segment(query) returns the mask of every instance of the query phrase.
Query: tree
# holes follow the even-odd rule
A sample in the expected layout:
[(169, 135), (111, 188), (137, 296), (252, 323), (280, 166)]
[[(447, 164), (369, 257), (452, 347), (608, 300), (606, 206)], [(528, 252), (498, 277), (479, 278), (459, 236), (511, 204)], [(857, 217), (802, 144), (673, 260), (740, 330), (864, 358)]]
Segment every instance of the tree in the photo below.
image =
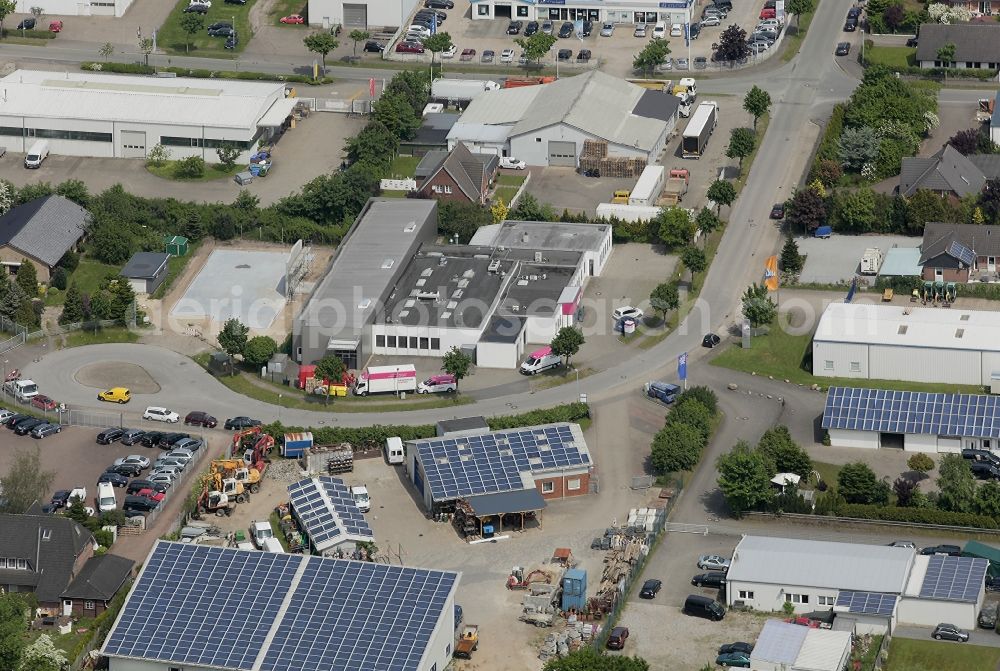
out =
[(725, 180), (716, 180), (710, 184), (706, 194), (709, 200), (716, 204), (716, 214), (718, 215), (721, 211), (722, 206), (729, 206), (735, 201), (737, 194), (734, 186), (729, 182)]
[(529, 62), (538, 62), (542, 56), (548, 53), (557, 40), (556, 36), (547, 34), (540, 31), (526, 38), (515, 38), (514, 42), (520, 46), (523, 54)]
[(676, 400), (676, 404), (679, 406), (692, 401), (696, 401), (706, 408), (711, 416), (714, 417), (718, 411), (718, 400), (717, 396), (713, 390), (704, 386), (694, 386), (681, 393)]
[(508, 213), (508, 218), (520, 221), (550, 221), (555, 219), (555, 214), (550, 205), (540, 203), (534, 195), (525, 191), (513, 211)]
[(372, 121), (355, 136), (349, 139), (346, 148), (348, 152), (348, 158), (351, 163), (365, 161), (384, 166), (384, 170), (387, 174), (392, 158), (398, 153), (399, 139), (385, 125), (377, 121)]
[(34, 502), (43, 500), (51, 488), (55, 475), (54, 471), (44, 471), (41, 466), (40, 452), (37, 447), (33, 449), (16, 450), (13, 462), (5, 476), (0, 477), (0, 486), (3, 492), (3, 498), (0, 502), (0, 511), (15, 514), (22, 514)]
[(707, 269), (707, 258), (703, 250), (690, 244), (682, 250), (680, 255), (682, 263), (689, 270), (691, 277), (691, 286), (694, 287), (694, 279), (697, 274), (703, 272)]
[(800, 252), (796, 241), (793, 236), (788, 236), (782, 250), (780, 257), (781, 270), (789, 276), (796, 276), (802, 271), (803, 265), (803, 257)]
[(858, 128), (844, 128), (837, 143), (838, 157), (845, 169), (855, 172), (860, 173), (865, 166), (874, 162), (878, 156), (880, 141), (874, 128), (865, 126)]
[(471, 357), (456, 346), (452, 346), (442, 357), (442, 370), (454, 376), (456, 380), (456, 386), (459, 381), (468, 375), (469, 370), (473, 363)]
[(994, 482), (987, 482), (977, 488), (973, 505), (973, 510), (976, 514), (985, 515), (995, 518), (1000, 518), (1000, 483)]
[(501, 196), (496, 196), (490, 208), (491, 215), (493, 224), (498, 224), (506, 219), (509, 211), (509, 209)]
[(918, 484), (909, 478), (899, 477), (893, 482), (893, 491), (896, 497), (896, 505), (900, 507), (909, 507), (913, 506), (915, 495), (918, 490)]
[(720, 227), (721, 221), (708, 207), (702, 207), (695, 219), (696, 227), (701, 231), (702, 235), (707, 236)]
[(666, 323), (666, 313), (679, 307), (679, 293), (677, 284), (673, 282), (662, 282), (653, 289), (650, 295), (650, 303), (655, 310), (661, 313), (664, 324)]
[(40, 20), (44, 13), (44, 8), (40, 6), (31, 6), (29, 11), (36, 20), (36, 21)]
[(215, 150), (221, 163), (226, 169), (230, 169), (234, 166), (242, 151), (234, 143), (225, 142)]
[(903, 8), (900, 4), (893, 4), (886, 8), (882, 14), (883, 20), (887, 28), (893, 33), (905, 22), (905, 12)]
[(242, 351), (243, 358), (246, 363), (257, 368), (264, 366), (277, 351), (278, 347), (276, 341), (269, 336), (262, 335), (249, 338)]
[(732, 24), (722, 32), (716, 52), (717, 59), (721, 61), (741, 61), (749, 57), (750, 51), (747, 41), (747, 36), (746, 31), (741, 28), (736, 24)]
[(938, 49), (936, 54), (937, 60), (941, 62), (942, 67), (951, 67), (954, 63), (956, 49), (956, 45), (953, 43), (946, 43)]
[(873, 189), (862, 187), (858, 189), (837, 194), (835, 201), (837, 230), (861, 234), (871, 232), (875, 229), (878, 221), (876, 210), (876, 197)]
[(373, 105), (374, 112), (373, 116), (374, 120), (381, 122), (395, 137), (401, 140), (411, 139), (421, 124), (421, 118), (418, 113), (414, 112), (408, 101), (400, 94), (388, 92), (382, 95)]
[(666, 419), (666, 425), (681, 424), (695, 429), (701, 437), (703, 446), (711, 436), (714, 420), (713, 413), (695, 397), (688, 397), (682, 402), (676, 401)]
[(170, 159), (171, 154), (170, 150), (163, 145), (158, 143), (150, 149), (147, 155), (147, 164), (157, 167), (161, 167), (167, 163)]
[(83, 500), (78, 497), (73, 497), (64, 513), (64, 515), (84, 526), (90, 516), (87, 512)]
[(812, 461), (808, 454), (791, 436), (787, 426), (777, 425), (766, 431), (758, 442), (757, 448), (769, 461), (777, 473), (794, 473), (806, 479), (812, 473)]
[(15, 669), (19, 668), (25, 646), (28, 621), (26, 616), (28, 609), (20, 594), (5, 592), (0, 595), (0, 669)]
[(980, 152), (980, 139), (983, 134), (980, 129), (974, 128), (958, 131), (957, 133), (949, 138), (948, 143), (957, 151), (965, 156)]
[(591, 646), (587, 646), (574, 651), (563, 657), (554, 657), (544, 664), (543, 671), (649, 671), (649, 664), (641, 658), (637, 657), (603, 655)]
[(939, 492), (939, 505), (942, 509), (957, 512), (970, 512), (973, 507), (976, 489), (976, 482), (968, 463), (960, 454), (947, 454), (940, 458), (938, 468), (939, 476), (937, 480)]
[(741, 299), (742, 303), (742, 311), (744, 316), (754, 328), (772, 323), (777, 313), (777, 306), (770, 297), (767, 287), (762, 284), (752, 284), (744, 293)]
[(675, 423), (667, 425), (656, 434), (652, 443), (650, 462), (654, 472), (661, 475), (666, 473), (690, 470), (697, 466), (705, 442), (696, 427), (681, 423)]
[[(0, 38), (2, 38), (4, 34), (4, 30), (3, 25), (4, 21), (8, 16), (16, 11), (16, 0), (0, 0)], [(6, 667), (10, 669), (14, 667)]]
[(6, 277), (0, 277), (0, 314), (9, 319), (15, 320), (20, 308), (22, 304), (28, 300), (20, 286)]
[(718, 485), (730, 510), (737, 518), (745, 512), (753, 509), (772, 499), (774, 494), (770, 481), (772, 474), (766, 459), (763, 454), (750, 448), (749, 444), (741, 440), (734, 446), (733, 450), (718, 459), (716, 466), (719, 473)]
[(826, 187), (833, 187), (838, 183), (843, 174), (843, 170), (838, 162), (830, 159), (821, 159), (816, 164), (812, 172), (813, 182), (817, 180)]
[(360, 29), (355, 29), (350, 32), (348, 36), (353, 42), (353, 55), (356, 56), (357, 43), (362, 42), (367, 40), (371, 37), (371, 33)]
[(232, 358), (242, 353), (248, 341), (249, 328), (245, 325), (235, 318), (230, 318), (224, 324), (217, 338), (220, 348), (230, 356), (230, 372), (233, 373)]
[(445, 51), (453, 46), (453, 43), (449, 33), (445, 32), (438, 32), (425, 39), (422, 43), (425, 49), (431, 52), (432, 56), (432, 69), (438, 53)]
[(0, 216), (7, 213), (15, 204), (16, 188), (8, 181), (4, 180), (0, 180)]
[(339, 46), (339, 41), (332, 35), (328, 32), (316, 32), (304, 38), (303, 42), (307, 49), (311, 52), (317, 53), (321, 55), (323, 74), (325, 77), (325, 59), (328, 54)]
[(52, 271), (49, 284), (53, 289), (64, 290), (68, 287), (68, 273), (64, 268), (56, 266)]
[(888, 501), (890, 488), (887, 484), (879, 480), (873, 470), (863, 462), (855, 462), (843, 466), (838, 474), (838, 492), (849, 503), (885, 505)]
[(570, 358), (578, 353), (581, 346), (586, 342), (582, 332), (571, 326), (561, 328), (551, 342), (550, 345), (552, 353), (565, 358), (565, 365), (569, 365)]
[(100, 47), (99, 52), (105, 61), (114, 53), (114, 46), (111, 42), (106, 42)]
[(825, 224), (826, 218), (826, 205), (818, 193), (812, 188), (797, 189), (787, 206), (786, 221), (792, 227), (801, 228), (805, 234)]
[(28, 298), (33, 298), (37, 296), (38, 292), (38, 286), (37, 271), (34, 265), (26, 258), (22, 258), (15, 280)]
[[(330, 385), (339, 384), (343, 379), (347, 369), (345, 363), (339, 356), (327, 355), (317, 362), (315, 370), (315, 375), (317, 379), (326, 380)], [(329, 396), (329, 386), (328, 390), (327, 399)]]
[(725, 155), (730, 158), (739, 158), (739, 168), (742, 170), (742, 160), (748, 156), (753, 152), (756, 145), (756, 136), (753, 130), (748, 128), (734, 128), (731, 132), (731, 138)]
[(58, 319), (59, 324), (69, 324), (83, 322), (86, 318), (83, 306), (83, 298), (76, 284), (74, 283), (69, 286), (66, 294), (62, 311)]
[(950, 207), (945, 197), (929, 189), (919, 189), (916, 193), (906, 200), (906, 218), (908, 228), (914, 232), (921, 232), (927, 222), (950, 222)]
[(637, 72), (648, 75), (652, 74), (656, 67), (660, 65), (668, 54), (671, 53), (666, 40), (660, 39), (649, 41), (646, 45), (633, 59), (633, 69)]
[(917, 453), (910, 457), (907, 462), (907, 467), (912, 471), (918, 473), (921, 477), (925, 477), (928, 472), (934, 469), (935, 464), (933, 459), (925, 453)]
[(14, 318), (15, 322), (32, 330), (36, 329), (40, 323), (40, 319), (38, 314), (35, 310), (33, 300), (27, 298), (19, 305)]
[(795, 15), (796, 27), (798, 29), (800, 17), (804, 14), (807, 14), (812, 12), (814, 8), (814, 0), (788, 0), (786, 7), (787, 12)]
[[(194, 35), (198, 34), (204, 27), (204, 18), (200, 15), (196, 13), (184, 13), (180, 20), (180, 25), (183, 31), (186, 35), (185, 46), (185, 53), (189, 52), (190, 43)], [(149, 45), (151, 50), (152, 44)]]
[(772, 101), (769, 93), (755, 85), (747, 92), (744, 98), (743, 105), (743, 109), (753, 116), (754, 120), (754, 130), (756, 130), (758, 119), (769, 111)]
[(258, 208), (261, 199), (247, 189), (241, 189), (237, 197), (232, 204), (234, 208), (243, 212), (252, 212)]
[(19, 671), (60, 671), (65, 668), (68, 662), (66, 654), (55, 645), (47, 634), (41, 634), (38, 638), (24, 649), (21, 664)]
[(658, 236), (668, 248), (678, 248), (688, 245), (692, 241), (695, 229), (695, 225), (686, 209), (675, 206), (661, 208), (654, 221)]
[(76, 179), (68, 179), (57, 185), (55, 189), (55, 193), (64, 197), (83, 207), (88, 207), (90, 203), (90, 194), (87, 186), (83, 181)]

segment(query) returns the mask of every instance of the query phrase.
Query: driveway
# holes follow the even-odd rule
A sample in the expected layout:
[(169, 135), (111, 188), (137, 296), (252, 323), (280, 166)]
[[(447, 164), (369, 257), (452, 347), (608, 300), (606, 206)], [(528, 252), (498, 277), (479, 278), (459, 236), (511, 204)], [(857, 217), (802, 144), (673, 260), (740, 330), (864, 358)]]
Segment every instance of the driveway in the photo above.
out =
[[(970, 637), (968, 643), (963, 643), (952, 641), (936, 641), (936, 645), (951, 645), (955, 646), (970, 645), (1000, 648), (1000, 638), (995, 631), (978, 629), (968, 630)], [(892, 631), (893, 637), (922, 640), (932, 640), (933, 627), (924, 627), (908, 625), (899, 625)]]
[[(835, 235), (827, 239), (811, 237), (796, 237), (800, 253), (806, 256), (806, 261), (799, 278), (800, 282), (805, 284), (814, 283), (826, 284), (849, 283), (860, 271), (861, 258), (867, 248), (879, 248), (884, 255), (893, 247), (917, 248), (921, 243), (921, 237), (894, 235)], [(869, 279), (874, 283), (875, 278), (873, 274)]]

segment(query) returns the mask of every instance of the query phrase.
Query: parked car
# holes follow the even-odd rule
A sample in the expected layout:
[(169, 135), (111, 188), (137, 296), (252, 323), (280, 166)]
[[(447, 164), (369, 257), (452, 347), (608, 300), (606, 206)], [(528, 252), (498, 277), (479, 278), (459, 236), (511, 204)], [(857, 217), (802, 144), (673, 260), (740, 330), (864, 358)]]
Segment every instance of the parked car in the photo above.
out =
[(238, 36), (235, 32), (233, 35), (229, 36), (224, 44), (224, 48), (229, 50), (235, 49), (239, 42)]
[(500, 61), (502, 63), (513, 63), (515, 54), (515, 50), (507, 48), (509, 49), (505, 49), (501, 52)]
[(904, 548), (915, 549), (916, 547), (915, 543), (908, 541), (895, 541), (887, 545), (890, 547), (899, 547)]
[(98, 484), (107, 483), (117, 488), (127, 486), (129, 482), (128, 478), (117, 473), (113, 472), (105, 472), (100, 475), (97, 482)]
[(716, 14), (708, 14), (703, 16), (700, 25), (704, 27), (721, 26), (721, 17)]
[(127, 455), (129, 456), (117, 458), (114, 462), (116, 466), (121, 464), (128, 463), (137, 464), (141, 469), (145, 469), (149, 467), (151, 462), (147, 457), (140, 455)]
[(967, 642), (970, 637), (969, 633), (952, 624), (944, 623), (940, 623), (935, 628), (931, 636), (937, 640), (948, 640), (962, 642)]
[(182, 11), (182, 13), (190, 13), (201, 14), (203, 15), (208, 13), (209, 9), (208, 5), (197, 3), (195, 4), (191, 4), (185, 7)]
[(972, 461), (970, 465), (973, 475), (981, 479), (991, 479), (995, 480), (1000, 479), (1000, 468), (991, 463), (983, 461)]
[(471, 48), (466, 48), (461, 52), (460, 59), (462, 61), (470, 61), (474, 58), (476, 54), (476, 50)]
[(706, 573), (700, 574), (694, 576), (691, 581), (692, 585), (711, 588), (723, 588), (726, 584), (726, 574), (722, 572), (710, 572)]
[(495, 51), (487, 49), (482, 52), (481, 59), (481, 63), (493, 63), (495, 56)]
[(754, 647), (753, 644), (745, 642), (736, 642), (722, 645), (718, 650), (719, 655), (736, 652), (744, 653), (748, 655), (751, 653)]
[(140, 444), (143, 437), (145, 436), (146, 432), (140, 429), (124, 429), (123, 433), (120, 440), (123, 445), (132, 446), (130, 445)]
[(127, 483), (126, 490), (126, 494), (135, 494), (140, 491), (146, 489), (151, 489), (160, 492), (166, 492), (170, 484), (158, 483), (148, 479), (135, 479)]
[(213, 428), (217, 426), (218, 422), (215, 417), (203, 411), (191, 411), (186, 416), (184, 420), (184, 425), (192, 425), (201, 426), (207, 428)]
[(675, 62), (675, 68), (678, 70), (689, 70), (689, 62), (687, 58), (683, 57), (678, 57)]
[(998, 617), (998, 610), (1000, 607), (997, 603), (992, 603), (984, 606), (980, 612), (977, 621), (978, 626), (981, 628), (992, 630), (996, 628)]
[(161, 449), (167, 450), (172, 449), (175, 444), (182, 440), (189, 438), (191, 436), (186, 433), (163, 433), (159, 439), (157, 446)]
[(552, 21), (545, 20), (541, 24), (540, 31), (545, 34), (552, 35), (554, 28)]
[(12, 430), (16, 425), (19, 422), (32, 416), (26, 414), (20, 413), (14, 413), (16, 414), (9, 415), (4, 422), (4, 424), (7, 428)]
[(454, 8), (454, 2), (451, 0), (427, 0), (424, 4), (425, 7), (436, 9), (447, 9), (449, 10)]
[(179, 449), (186, 450), (189, 452), (194, 453), (202, 447), (203, 443), (201, 440), (193, 438), (185, 438), (176, 442), (171, 446), (173, 451)]
[(962, 450), (962, 457), (969, 460), (978, 461), (983, 461), (992, 464), (996, 466), (1000, 466), (1000, 457), (999, 457), (988, 450), (966, 448)]
[(141, 474), (142, 470), (137, 464), (132, 463), (113, 465), (105, 469), (105, 473), (115, 473), (124, 476), (131, 477), (135, 477)]
[(32, 438), (41, 439), (61, 432), (61, 425), (47, 422), (44, 422), (36, 426), (30, 431)]
[(568, 49), (559, 49), (557, 55), (558, 59), (561, 61), (566, 61), (571, 59), (573, 55), (572, 50)]
[(23, 436), (27, 434), (36, 427), (47, 422), (44, 420), (32, 417), (21, 421), (16, 424), (14, 430), (15, 434)]
[(920, 550), (919, 555), (936, 555), (961, 556), (961, 549), (958, 545), (944, 544), (926, 547)]
[(159, 503), (147, 498), (136, 495), (130, 495), (125, 497), (122, 510), (126, 512), (131, 512), (146, 513), (151, 512), (159, 506)]
[(629, 631), (627, 627), (618, 626), (613, 628), (608, 638), (606, 645), (607, 649), (619, 650), (623, 649), (626, 641), (629, 635)]
[(907, 39), (906, 43), (906, 47), (912, 48), (916, 48), (918, 45), (918, 38), (916, 37), (912, 37)]
[(208, 36), (219, 37), (229, 37), (235, 34), (235, 31), (233, 27), (228, 25), (217, 26), (219, 27), (208, 28)]
[(130, 389), (123, 387), (114, 387), (98, 394), (98, 400), (108, 402), (112, 402), (122, 404), (129, 402), (130, 398)]
[(750, 657), (748, 653), (736, 651), (718, 655), (716, 659), (716, 665), (725, 667), (750, 668)]
[(706, 69), (708, 61), (706, 57), (694, 57), (694, 69), (700, 69), (698, 70)]
[(63, 28), (63, 22), (60, 20), (52, 20), (49, 25), (49, 31), (53, 33), (60, 33)]
[(617, 322), (618, 320), (626, 318), (637, 320), (643, 319), (644, 313), (640, 308), (627, 305), (615, 309), (612, 315), (612, 319)]
[(583, 62), (585, 63), (589, 61), (592, 55), (591, 51), (588, 49), (583, 49), (578, 52), (577, 59), (578, 62)]
[(985, 587), (987, 591), (1000, 591), (1000, 576), (994, 577), (987, 574), (985, 578)]
[(305, 24), (305, 19), (301, 15), (295, 14), (285, 16), (280, 19), (280, 23), (285, 24)]
[(17, 26), (17, 30), (34, 30), (37, 21), (33, 18), (24, 18)]
[(420, 54), (424, 53), (425, 49), (421, 43), (413, 41), (404, 41), (397, 43), (395, 50), (398, 53), (411, 53)]
[(154, 431), (146, 431), (140, 439), (140, 444), (144, 447), (151, 448), (157, 446), (159, 441), (165, 434), (164, 432)]
[(667, 32), (666, 23), (661, 21), (655, 24), (652, 33), (652, 39), (662, 39), (667, 36)]
[[(858, 21), (856, 17), (848, 17), (845, 22), (843, 29), (846, 32), (854, 32), (857, 28)], [(760, 17), (763, 18), (763, 15)]]
[(600, 32), (600, 36), (605, 37), (610, 37), (614, 34), (615, 24), (611, 22), (605, 22), (602, 26), (602, 28)]
[(633, 33), (634, 37), (641, 38), (645, 38), (647, 29), (646, 24), (637, 24), (635, 28)]
[(194, 459), (194, 455), (191, 451), (180, 448), (177, 448), (167, 453), (163, 456), (170, 459), (179, 461), (185, 465), (189, 462)]
[(649, 599), (653, 599), (660, 590), (662, 586), (662, 581), (658, 579), (649, 579), (644, 582), (640, 591), (640, 598)]
[(710, 598), (699, 595), (690, 595), (686, 598), (682, 611), (686, 614), (713, 620), (718, 621), (722, 620), (725, 615), (725, 608), (719, 603)]
[(712, 333), (708, 333), (703, 338), (702, 345), (703, 347), (713, 349), (721, 343), (721, 339), (719, 335)]
[(46, 395), (39, 394), (31, 398), (31, 405), (44, 411), (51, 411), (56, 409), (58, 405), (55, 401)]
[(718, 555), (700, 555), (697, 565), (699, 569), (708, 570), (728, 571), (730, 564), (730, 560)]
[(175, 479), (176, 479), (174, 475), (168, 473), (158, 472), (148, 474), (147, 478), (150, 482), (168, 487), (170, 487)]
[(166, 498), (166, 494), (163, 492), (157, 491), (151, 488), (144, 488), (136, 492), (136, 496), (144, 497), (157, 503), (161, 502)]
[(171, 423), (177, 423), (180, 419), (179, 414), (164, 407), (150, 406), (145, 409), (142, 417), (147, 420)]
[(376, 40), (367, 40), (363, 49), (365, 52), (376, 53), (380, 53), (384, 51), (386, 45), (383, 43)]
[(529, 37), (539, 31), (539, 23), (536, 21), (529, 21), (526, 26), (523, 33), (525, 37)]
[(248, 0), (224, 0), (224, 4), (245, 5), (246, 5), (247, 1)]
[(439, 54), (440, 58), (445, 58), (449, 59), (454, 57), (457, 52), (457, 46), (453, 44)]
[(771, 210), (770, 214), (770, 218), (775, 220), (779, 220), (784, 218), (785, 214), (785, 202), (774, 204)]
[(701, 27), (700, 23), (696, 22), (692, 22), (689, 26), (689, 35), (690, 39), (697, 39), (699, 36), (701, 31)]
[(50, 501), (51, 505), (57, 508), (61, 508), (66, 506), (69, 500), (70, 494), (70, 490), (57, 490), (53, 495)]
[(517, 35), (521, 33), (523, 26), (523, 21), (511, 21), (506, 30), (507, 35)]

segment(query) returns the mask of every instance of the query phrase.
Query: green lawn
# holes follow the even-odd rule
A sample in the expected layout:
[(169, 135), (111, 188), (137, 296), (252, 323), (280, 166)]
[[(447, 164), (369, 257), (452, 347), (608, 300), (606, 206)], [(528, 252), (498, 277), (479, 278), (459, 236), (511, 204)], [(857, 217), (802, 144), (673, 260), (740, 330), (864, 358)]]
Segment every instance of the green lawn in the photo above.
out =
[(737, 190), (737, 194), (740, 193), (754, 161), (757, 153), (762, 143), (769, 124), (769, 114), (766, 113), (758, 119), (756, 129), (756, 142), (753, 150), (750, 155), (743, 159), (741, 167), (740, 176), (735, 185)]
[(916, 48), (901, 46), (865, 46), (865, 58), (868, 64), (880, 64), (885, 65), (891, 68), (904, 68), (916, 65), (915, 56), (916, 52)]
[[(122, 267), (104, 264), (90, 259), (82, 258), (77, 268), (69, 277), (69, 284), (75, 284), (82, 293), (90, 294), (96, 292), (101, 281), (109, 274), (117, 275)], [(50, 288), (46, 293), (44, 300), (45, 306), (59, 306), (64, 303), (65, 292)]]
[(404, 156), (396, 156), (391, 163), (388, 178), (393, 179), (413, 178), (415, 174), (415, 170), (422, 157)]
[(791, 335), (775, 325), (769, 334), (753, 338), (751, 348), (745, 350), (737, 345), (731, 346), (709, 362), (714, 365), (744, 372), (772, 376), (778, 379), (787, 379), (795, 383), (810, 385), (815, 383), (825, 388), (831, 386), (844, 386), (901, 390), (980, 394), (983, 390), (977, 386), (922, 383), (892, 380), (854, 379), (815, 377), (801, 366), (811, 344), (811, 335)]
[(168, 161), (159, 167), (151, 164), (146, 165), (147, 171), (160, 178), (184, 182), (201, 182), (233, 177), (236, 174), (247, 169), (245, 163), (237, 162), (231, 168), (219, 163), (210, 163), (206, 162), (204, 171), (201, 177), (189, 178), (176, 176), (175, 171), (178, 161)]
[(182, 256), (171, 256), (168, 262), (168, 270), (167, 275), (164, 281), (153, 294), (152, 298), (160, 299), (164, 297), (172, 285), (183, 271), (190, 260), (194, 255), (200, 243), (197, 242), (193, 243), (189, 243), (187, 255)]
[(303, 29), (304, 25), (284, 24), (280, 24), (280, 19), (285, 16), (296, 14), (306, 16), (307, 0), (277, 0), (271, 8), (269, 12), (269, 16), (274, 24), (290, 29)]
[(813, 12), (809, 12), (800, 17), (796, 17), (786, 34), (786, 46), (781, 59), (787, 62), (797, 55), (813, 18)]
[[(185, 15), (182, 10), (189, 5), (189, 0), (178, 0), (177, 4), (157, 32), (157, 47), (171, 54), (189, 54), (204, 57), (234, 58), (249, 42), (253, 35), (248, 17), (255, 0), (250, 0), (244, 5), (225, 4), (222, 0), (215, 1), (205, 15), (196, 15), (203, 19), (204, 26), (198, 33), (189, 36), (181, 26), (181, 18)], [(226, 37), (210, 37), (207, 32), (208, 25), (222, 21), (234, 24), (239, 40), (235, 50), (225, 50)], [(189, 52), (185, 49), (190, 42)]]
[(494, 193), (494, 197), (498, 197), (503, 199), (504, 203), (509, 205), (527, 177), (516, 175), (505, 175), (498, 176), (496, 183), (497, 185)]
[(524, 176), (509, 174), (501, 174), (497, 179), (497, 184), (503, 186), (510, 186), (519, 187), (525, 181), (526, 177)]
[[(929, 640), (917, 640), (894, 637), (890, 645), (888, 662), (885, 671), (932, 671), (963, 670), (994, 671), (1000, 664), (1000, 648), (979, 646), (968, 643), (952, 643)], [(997, 634), (986, 633), (981, 636), (994, 636)]]
[(95, 344), (116, 343), (133, 343), (139, 340), (139, 334), (122, 327), (114, 327), (96, 330), (96, 334), (94, 331), (77, 331), (66, 335), (66, 347), (76, 347)]
[(813, 470), (819, 473), (821, 479), (829, 485), (837, 486), (837, 477), (842, 466), (823, 462), (812, 461)]

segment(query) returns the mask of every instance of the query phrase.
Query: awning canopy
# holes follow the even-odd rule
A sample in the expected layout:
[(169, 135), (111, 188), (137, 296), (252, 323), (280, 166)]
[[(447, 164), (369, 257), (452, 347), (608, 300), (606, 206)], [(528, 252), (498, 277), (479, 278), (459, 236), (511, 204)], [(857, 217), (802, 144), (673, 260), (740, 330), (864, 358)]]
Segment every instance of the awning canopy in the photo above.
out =
[(328, 341), (327, 350), (337, 350), (356, 351), (360, 344), (360, 339), (334, 339), (332, 338)]
[(281, 127), (288, 117), (299, 100), (295, 98), (283, 98), (275, 101), (266, 113), (262, 116), (258, 122), (258, 127)]
[(545, 508), (546, 504), (539, 491), (534, 488), (479, 495), (466, 498), (467, 502), (477, 517), (485, 517), (509, 513), (520, 513), (541, 510)]

